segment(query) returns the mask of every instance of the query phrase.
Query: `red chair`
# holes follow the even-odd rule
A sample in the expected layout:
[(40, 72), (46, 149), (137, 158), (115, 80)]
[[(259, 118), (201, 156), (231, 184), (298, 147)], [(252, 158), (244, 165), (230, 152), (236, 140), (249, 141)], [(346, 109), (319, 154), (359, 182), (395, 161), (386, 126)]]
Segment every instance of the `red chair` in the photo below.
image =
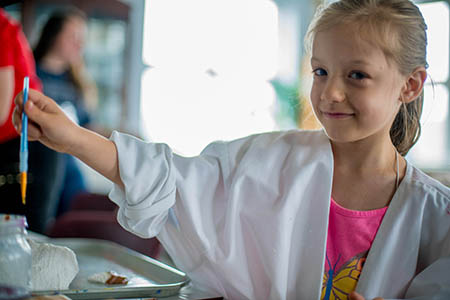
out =
[(146, 239), (141, 238), (123, 229), (116, 219), (117, 207), (106, 195), (92, 194), (89, 193), (77, 195), (72, 202), (70, 210), (57, 218), (49, 228), (46, 233), (49, 237), (58, 238), (62, 237), (93, 238), (102, 239), (112, 241), (151, 257), (157, 259), (161, 251), (161, 246), (159, 242), (156, 238)]

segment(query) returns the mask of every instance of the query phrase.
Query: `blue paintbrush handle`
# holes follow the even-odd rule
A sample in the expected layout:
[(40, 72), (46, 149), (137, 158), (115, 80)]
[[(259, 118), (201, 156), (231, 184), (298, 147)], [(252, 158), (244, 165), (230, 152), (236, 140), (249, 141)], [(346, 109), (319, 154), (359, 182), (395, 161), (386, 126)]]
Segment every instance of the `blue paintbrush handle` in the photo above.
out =
[[(25, 112), (23, 110), (22, 117), (22, 130), (21, 134), (20, 157), (20, 172), (26, 172), (28, 168), (28, 141), (27, 136), (28, 118)], [(29, 82), (29, 78), (25, 76), (24, 80), (23, 95), (23, 107), (25, 107), (25, 104), (28, 99)]]
[(27, 172), (28, 166), (28, 151), (21, 151), (20, 154), (20, 172)]

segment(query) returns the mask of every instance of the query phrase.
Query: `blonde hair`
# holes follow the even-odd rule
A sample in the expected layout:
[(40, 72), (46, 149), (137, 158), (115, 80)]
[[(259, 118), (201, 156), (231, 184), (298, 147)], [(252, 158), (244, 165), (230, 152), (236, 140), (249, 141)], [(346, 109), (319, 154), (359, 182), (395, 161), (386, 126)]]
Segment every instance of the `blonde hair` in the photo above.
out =
[(70, 64), (70, 68), (69, 70), (72, 77), (73, 81), (76, 86), (81, 92), (83, 99), (85, 105), (89, 112), (93, 112), (97, 109), (98, 103), (98, 91), (96, 83), (87, 71), (83, 59), (78, 64), (74, 65), (75, 64)]
[[(427, 27), (420, 11), (417, 6), (408, 0), (340, 0), (329, 5), (319, 7), (309, 27), (305, 40), (305, 45), (307, 52), (311, 53), (313, 40), (317, 32), (323, 31), (339, 24), (347, 24), (356, 27), (359, 31), (361, 37), (368, 39), (380, 47), (387, 59), (395, 62), (401, 74), (407, 76), (419, 67), (427, 67), (426, 56), (427, 38), (426, 31)], [(416, 100), (401, 106), (390, 129), (390, 137), (397, 150), (401, 155), (405, 155), (417, 141), (421, 132), (420, 118), (422, 111), (424, 97), (423, 91)]]

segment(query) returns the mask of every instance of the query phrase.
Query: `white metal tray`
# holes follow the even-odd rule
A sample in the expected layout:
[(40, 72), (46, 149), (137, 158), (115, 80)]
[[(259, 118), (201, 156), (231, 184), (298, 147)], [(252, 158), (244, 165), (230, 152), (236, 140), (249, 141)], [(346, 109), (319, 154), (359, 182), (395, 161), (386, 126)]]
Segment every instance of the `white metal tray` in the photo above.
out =
[[(185, 285), (188, 281), (186, 274), (178, 270), (130, 249), (109, 241), (95, 239), (73, 238), (59, 238), (44, 241), (57, 245), (65, 246), (73, 250), (76, 254), (80, 270), (75, 278), (70, 285), (68, 290), (50, 291), (33, 291), (32, 295), (42, 295), (63, 294), (73, 299), (130, 298), (159, 297), (166, 297), (178, 294), (181, 287)], [(126, 276), (129, 280), (128, 284), (124, 285), (110, 285), (91, 283), (86, 279), (93, 274), (112, 270)]]

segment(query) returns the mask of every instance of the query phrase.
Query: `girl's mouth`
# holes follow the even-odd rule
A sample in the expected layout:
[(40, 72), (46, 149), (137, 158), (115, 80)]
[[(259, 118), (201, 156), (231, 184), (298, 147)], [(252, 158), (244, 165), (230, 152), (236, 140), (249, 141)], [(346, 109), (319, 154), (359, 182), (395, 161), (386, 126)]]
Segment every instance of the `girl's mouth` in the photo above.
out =
[(355, 115), (352, 113), (334, 112), (322, 112), (323, 115), (328, 118), (333, 119), (343, 119), (352, 117)]

